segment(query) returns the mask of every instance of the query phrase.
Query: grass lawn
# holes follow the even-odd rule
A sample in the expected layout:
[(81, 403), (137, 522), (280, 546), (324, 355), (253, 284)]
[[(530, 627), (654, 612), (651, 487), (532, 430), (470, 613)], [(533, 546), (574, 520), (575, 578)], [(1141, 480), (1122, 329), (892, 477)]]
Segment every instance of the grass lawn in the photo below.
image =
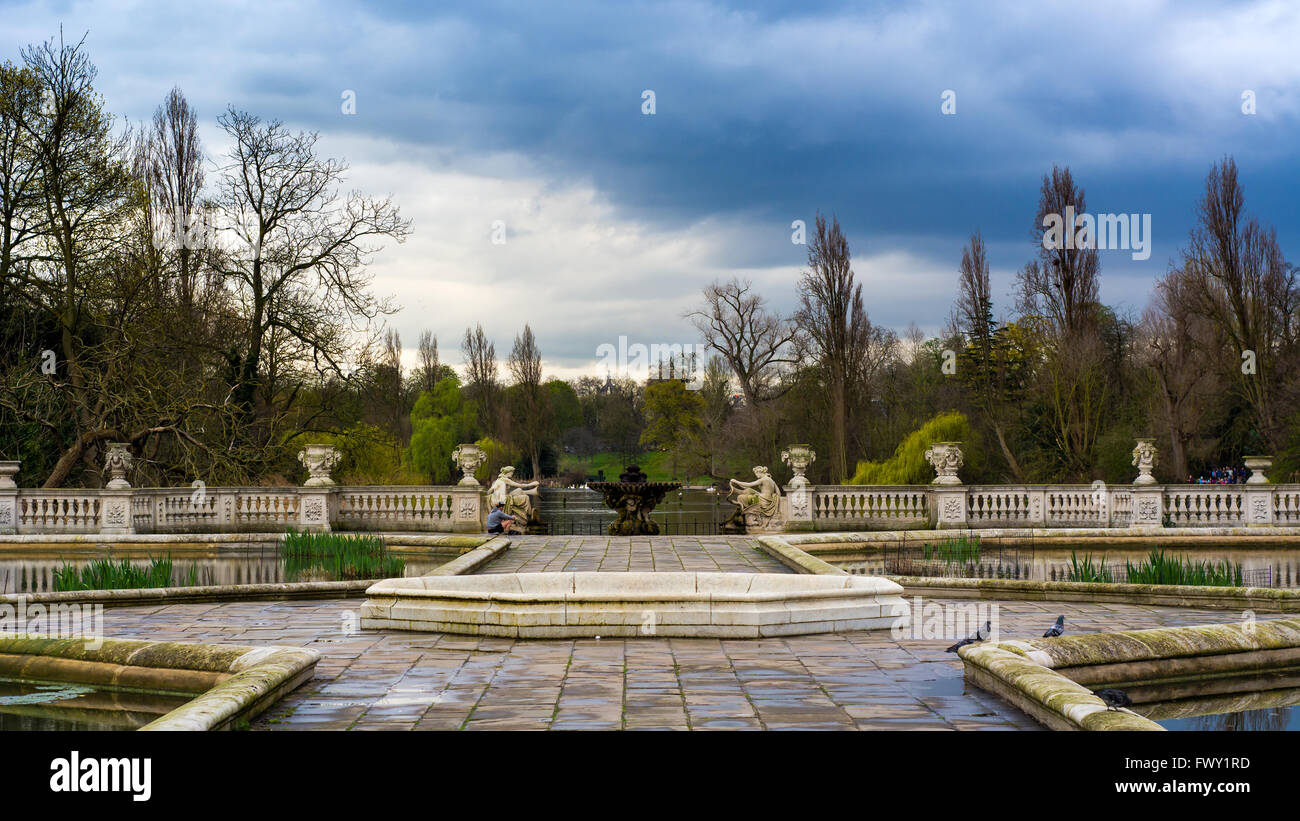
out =
[(627, 464), (636, 464), (647, 474), (649, 481), (681, 481), (693, 485), (704, 485), (713, 484), (715, 480), (704, 474), (693, 475), (689, 477), (673, 476), (671, 455), (665, 452), (648, 452), (629, 459), (618, 453), (600, 453), (587, 457), (581, 457), (566, 455), (561, 458), (560, 465), (561, 472), (572, 470), (581, 471), (588, 475), (595, 475), (603, 469), (606, 481), (616, 481)]

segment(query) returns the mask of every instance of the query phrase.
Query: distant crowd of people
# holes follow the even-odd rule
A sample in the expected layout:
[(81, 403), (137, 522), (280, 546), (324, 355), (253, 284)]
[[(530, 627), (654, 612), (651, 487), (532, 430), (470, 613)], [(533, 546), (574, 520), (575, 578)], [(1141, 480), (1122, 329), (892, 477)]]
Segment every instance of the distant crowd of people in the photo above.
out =
[(1232, 484), (1245, 483), (1251, 474), (1250, 470), (1243, 468), (1228, 467), (1212, 469), (1209, 473), (1198, 478), (1188, 477), (1188, 484)]

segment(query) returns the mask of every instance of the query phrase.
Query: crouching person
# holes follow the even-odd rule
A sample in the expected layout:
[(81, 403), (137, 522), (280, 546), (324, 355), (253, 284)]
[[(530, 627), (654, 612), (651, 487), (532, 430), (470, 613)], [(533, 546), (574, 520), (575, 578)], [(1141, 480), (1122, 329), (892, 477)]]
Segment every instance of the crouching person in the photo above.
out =
[(503, 502), (497, 502), (489, 513), (487, 519), (487, 532), (490, 534), (501, 534), (513, 532), (512, 529), (515, 521), (513, 517), (505, 513)]

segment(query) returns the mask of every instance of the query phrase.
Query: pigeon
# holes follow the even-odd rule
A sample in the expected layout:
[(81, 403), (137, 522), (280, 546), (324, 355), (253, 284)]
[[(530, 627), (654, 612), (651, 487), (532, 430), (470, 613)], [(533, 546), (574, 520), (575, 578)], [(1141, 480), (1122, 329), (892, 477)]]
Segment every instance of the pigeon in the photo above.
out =
[(1127, 693), (1121, 690), (1108, 688), (1099, 691), (1095, 694), (1107, 705), (1107, 710), (1114, 710), (1124, 707), (1131, 707), (1133, 703)]
[(961, 640), (955, 644), (947, 648), (946, 652), (956, 653), (959, 648), (970, 644), (987, 640), (991, 634), (991, 621), (986, 621), (985, 624), (969, 637)]
[(1064, 631), (1064, 625), (1065, 617), (1061, 614), (1057, 619), (1055, 624), (1043, 634), (1043, 638), (1052, 637), (1058, 637), (1062, 635)]

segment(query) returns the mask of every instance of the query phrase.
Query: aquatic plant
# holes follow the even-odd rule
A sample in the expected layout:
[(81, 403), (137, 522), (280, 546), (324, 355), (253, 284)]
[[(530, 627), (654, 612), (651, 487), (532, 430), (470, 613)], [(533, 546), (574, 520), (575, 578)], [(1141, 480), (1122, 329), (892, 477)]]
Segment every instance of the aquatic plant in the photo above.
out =
[(1100, 561), (1094, 562), (1091, 553), (1080, 559), (1073, 550), (1071, 556), (1071, 565), (1067, 577), (1067, 581), (1074, 582), (1103, 583), (1111, 583), (1115, 581), (1112, 571)]
[(1181, 555), (1167, 556), (1161, 549), (1152, 549), (1146, 561), (1136, 563), (1126, 562), (1126, 578), (1129, 583), (1144, 584), (1241, 587), (1243, 573), (1241, 563), (1230, 562), (1198, 561)]
[(948, 565), (955, 564), (979, 563), (981, 550), (979, 537), (972, 537), (962, 536), (949, 538), (935, 544), (927, 542), (922, 545), (922, 556), (925, 561), (941, 561)]
[(320, 574), (334, 580), (348, 580), (398, 577), (404, 574), (404, 562), (401, 558), (389, 555), (384, 540), (379, 536), (330, 533), (308, 533), (289, 530), (281, 542), (281, 557), (284, 564), (286, 579), (296, 581), (303, 575), (313, 576)]
[(135, 564), (127, 558), (118, 562), (105, 558), (92, 560), (80, 568), (66, 563), (53, 572), (53, 587), (56, 592), (88, 590), (154, 588), (193, 586), (197, 584), (197, 567), (192, 565), (185, 575), (178, 577), (172, 560), (170, 556), (163, 558), (150, 558), (148, 565)]

